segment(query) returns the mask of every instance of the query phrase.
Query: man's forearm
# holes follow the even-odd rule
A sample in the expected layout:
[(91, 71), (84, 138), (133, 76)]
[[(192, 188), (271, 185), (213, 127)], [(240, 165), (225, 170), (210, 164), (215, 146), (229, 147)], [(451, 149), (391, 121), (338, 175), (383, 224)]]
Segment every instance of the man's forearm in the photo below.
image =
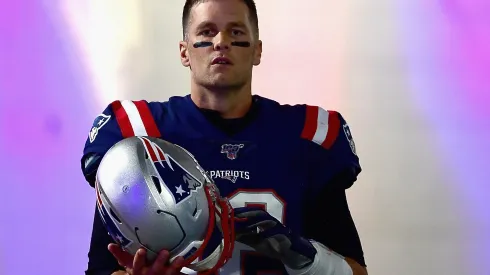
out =
[(352, 259), (346, 257), (345, 260), (349, 265), (351, 268), (353, 272), (353, 275), (368, 275), (367, 268), (363, 266), (362, 267), (359, 263)]
[(126, 271), (120, 271), (122, 270), (118, 271), (117, 271), (111, 274), (112, 275), (127, 275)]
[(346, 258), (332, 251), (323, 245), (316, 242), (311, 242), (317, 250), (314, 261), (306, 267), (299, 270), (294, 270), (286, 267), (289, 275), (367, 275), (367, 270), (358, 263), (350, 258)]

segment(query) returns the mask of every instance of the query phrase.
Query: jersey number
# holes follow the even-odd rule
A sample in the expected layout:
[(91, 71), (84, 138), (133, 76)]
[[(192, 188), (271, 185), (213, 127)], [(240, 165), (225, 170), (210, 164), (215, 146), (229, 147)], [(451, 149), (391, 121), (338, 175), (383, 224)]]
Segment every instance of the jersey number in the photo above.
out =
[[(283, 223), (285, 220), (285, 210), (286, 204), (282, 198), (277, 193), (272, 190), (240, 190), (229, 196), (229, 200), (233, 208), (250, 206), (261, 207), (272, 216)], [(246, 250), (241, 250), (239, 262), (233, 260), (233, 263), (241, 265), (238, 267), (232, 267), (232, 270), (240, 270), (240, 275), (286, 275), (287, 273), (284, 268), (284, 265), (278, 260), (271, 260), (271, 259), (260, 255), (254, 251)], [(231, 260), (228, 264), (232, 264)]]

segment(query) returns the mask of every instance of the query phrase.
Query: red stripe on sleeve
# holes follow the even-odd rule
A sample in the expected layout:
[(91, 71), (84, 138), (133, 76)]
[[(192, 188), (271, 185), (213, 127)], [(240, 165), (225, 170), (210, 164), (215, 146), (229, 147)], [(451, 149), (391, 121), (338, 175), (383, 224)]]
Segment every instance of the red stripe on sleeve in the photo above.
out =
[(325, 149), (329, 149), (334, 143), (338, 136), (340, 128), (340, 122), (339, 115), (337, 112), (333, 111), (328, 111), (329, 114), (328, 119), (328, 129), (327, 136), (322, 145)]
[(312, 141), (317, 129), (319, 107), (315, 106), (311, 106), (307, 105), (306, 108), (306, 115), (304, 127), (302, 132), (301, 137), (305, 139)]
[(149, 107), (146, 101), (140, 100), (142, 101), (133, 101), (140, 115), (146, 130), (148, 136), (156, 138), (160, 138), (161, 134)]
[(112, 109), (116, 117), (117, 122), (120, 128), (123, 138), (126, 138), (134, 136), (134, 132), (131, 124), (127, 114), (120, 101), (115, 101), (111, 103), (111, 105)]

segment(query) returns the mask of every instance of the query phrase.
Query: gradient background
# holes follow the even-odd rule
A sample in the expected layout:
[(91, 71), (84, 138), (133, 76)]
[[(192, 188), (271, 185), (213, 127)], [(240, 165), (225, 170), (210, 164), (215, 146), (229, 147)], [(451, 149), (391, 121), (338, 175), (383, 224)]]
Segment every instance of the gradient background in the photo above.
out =
[[(264, 51), (262, 64), (255, 69), (254, 92), (287, 103), (309, 103), (340, 111), (349, 122), (355, 138), (364, 170), (355, 186), (348, 191), (351, 206), (363, 243), (370, 275), (490, 274), (490, 171), (488, 158), (490, 150), (490, 2), (486, 0), (449, 0), (293, 1), (257, 0)], [(188, 71), (180, 65), (178, 49), (182, 0), (53, 0), (47, 1), (18, 0), (0, 2), (0, 167), (1, 171), (0, 242), (0, 274), (61, 274), (84, 274), (94, 209), (94, 191), (85, 183), (80, 170), (79, 159), (93, 119), (114, 99), (166, 100), (170, 95), (188, 94)]]

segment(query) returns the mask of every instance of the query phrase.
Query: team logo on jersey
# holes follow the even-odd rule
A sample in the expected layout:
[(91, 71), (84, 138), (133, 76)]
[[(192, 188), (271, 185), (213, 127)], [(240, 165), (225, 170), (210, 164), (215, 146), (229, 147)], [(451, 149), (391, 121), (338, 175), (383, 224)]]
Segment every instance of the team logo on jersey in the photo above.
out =
[(223, 144), (221, 147), (221, 153), (222, 153), (226, 154), (227, 158), (231, 160), (233, 160), (237, 158), (238, 153), (240, 149), (244, 147), (244, 144)]
[(237, 176), (225, 176), (222, 178), (230, 181), (233, 183), (237, 183), (236, 182), (238, 178)]
[(356, 148), (355, 143), (354, 141), (349, 127), (348, 124), (344, 124), (343, 126), (343, 130), (349, 143), (349, 144), (354, 155), (358, 155), (356, 153)]
[(109, 121), (111, 117), (110, 115), (100, 114), (100, 115), (96, 117), (93, 123), (91, 130), (89, 134), (89, 140), (91, 144), (95, 139), (98, 134), (99, 130)]
[(124, 236), (124, 235), (119, 229), (108, 212), (106, 208), (103, 204), (101, 198), (98, 184), (96, 183), (96, 188), (97, 207), (102, 221), (106, 229), (111, 237), (119, 244), (123, 247), (126, 247), (131, 244), (131, 240), (130, 240)]
[(163, 182), (159, 182), (161, 188), (166, 190), (173, 195), (176, 204), (179, 204), (189, 198), (192, 192), (196, 192), (200, 188), (202, 188), (202, 183), (177, 162), (169, 155), (164, 152), (157, 144), (144, 137), (140, 137), (144, 144), (149, 158), (152, 161), (155, 171)]

